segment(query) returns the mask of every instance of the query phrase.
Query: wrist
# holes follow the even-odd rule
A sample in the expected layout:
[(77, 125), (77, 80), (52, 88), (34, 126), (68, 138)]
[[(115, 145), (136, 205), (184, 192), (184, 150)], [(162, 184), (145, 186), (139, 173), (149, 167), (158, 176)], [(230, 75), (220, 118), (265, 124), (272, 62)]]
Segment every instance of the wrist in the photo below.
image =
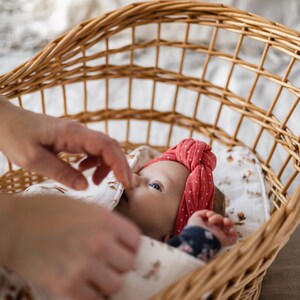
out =
[[(13, 120), (15, 117), (16, 113), (18, 113), (20, 109), (11, 103), (4, 97), (0, 95), (0, 129), (2, 129), (9, 126), (10, 120)], [(5, 126), (2, 125), (5, 124)]]
[(4, 152), (7, 156), (8, 153), (5, 153), (5, 148), (8, 148), (9, 142), (7, 141), (10, 141), (12, 137), (14, 137), (17, 132), (14, 132), (13, 128), (14, 122), (20, 118), (21, 113), (20, 115), (21, 109), (11, 103), (4, 97), (0, 95), (0, 137), (1, 135), (0, 144), (0, 151)]

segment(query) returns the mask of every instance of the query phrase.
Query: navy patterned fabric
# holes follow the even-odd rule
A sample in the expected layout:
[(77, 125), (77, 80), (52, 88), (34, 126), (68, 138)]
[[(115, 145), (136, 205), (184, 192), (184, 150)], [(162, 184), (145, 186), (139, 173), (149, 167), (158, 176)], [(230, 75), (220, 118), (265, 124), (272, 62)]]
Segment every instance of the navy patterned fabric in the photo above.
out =
[(173, 237), (167, 241), (168, 244), (181, 250), (205, 262), (207, 262), (214, 258), (221, 248), (221, 245), (219, 241), (210, 231), (203, 228), (199, 226), (186, 226), (180, 235)]

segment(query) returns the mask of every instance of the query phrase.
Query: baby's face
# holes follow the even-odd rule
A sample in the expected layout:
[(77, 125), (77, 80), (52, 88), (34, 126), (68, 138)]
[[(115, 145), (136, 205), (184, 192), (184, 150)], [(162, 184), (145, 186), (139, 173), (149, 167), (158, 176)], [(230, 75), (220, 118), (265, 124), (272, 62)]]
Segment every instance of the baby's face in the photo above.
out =
[(125, 191), (119, 202), (115, 210), (129, 218), (138, 225), (144, 234), (151, 237), (162, 241), (167, 235), (172, 233), (175, 224), (178, 208), (182, 198), (187, 178), (190, 173), (186, 167), (179, 163), (172, 161), (159, 161), (143, 169), (137, 174), (133, 174), (134, 178), (134, 189)]

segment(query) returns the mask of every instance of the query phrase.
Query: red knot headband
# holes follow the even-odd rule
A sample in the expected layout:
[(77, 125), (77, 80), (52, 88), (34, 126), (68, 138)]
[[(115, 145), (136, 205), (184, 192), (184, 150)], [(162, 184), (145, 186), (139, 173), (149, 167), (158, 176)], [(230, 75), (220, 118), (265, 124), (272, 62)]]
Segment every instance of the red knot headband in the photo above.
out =
[(147, 163), (144, 167), (148, 166), (159, 161), (169, 160), (181, 163), (191, 172), (187, 179), (184, 192), (177, 214), (174, 230), (174, 234), (179, 234), (187, 223), (188, 219), (195, 211), (205, 209), (213, 210), (214, 189), (214, 185), (212, 172), (216, 165), (216, 157), (211, 151), (211, 147), (202, 141), (191, 139), (185, 139), (172, 148), (168, 150), (160, 156)]

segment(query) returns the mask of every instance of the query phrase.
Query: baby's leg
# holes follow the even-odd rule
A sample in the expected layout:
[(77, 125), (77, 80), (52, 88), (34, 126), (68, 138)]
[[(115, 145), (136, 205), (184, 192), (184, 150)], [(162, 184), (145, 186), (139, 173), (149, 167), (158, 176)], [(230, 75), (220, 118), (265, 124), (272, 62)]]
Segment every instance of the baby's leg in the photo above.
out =
[(237, 239), (237, 234), (234, 228), (231, 220), (220, 215), (215, 213), (214, 211), (205, 210), (201, 210), (194, 213), (190, 218), (188, 222), (189, 225), (197, 225), (206, 229), (210, 231), (220, 242), (223, 247), (231, 245), (235, 243)]

